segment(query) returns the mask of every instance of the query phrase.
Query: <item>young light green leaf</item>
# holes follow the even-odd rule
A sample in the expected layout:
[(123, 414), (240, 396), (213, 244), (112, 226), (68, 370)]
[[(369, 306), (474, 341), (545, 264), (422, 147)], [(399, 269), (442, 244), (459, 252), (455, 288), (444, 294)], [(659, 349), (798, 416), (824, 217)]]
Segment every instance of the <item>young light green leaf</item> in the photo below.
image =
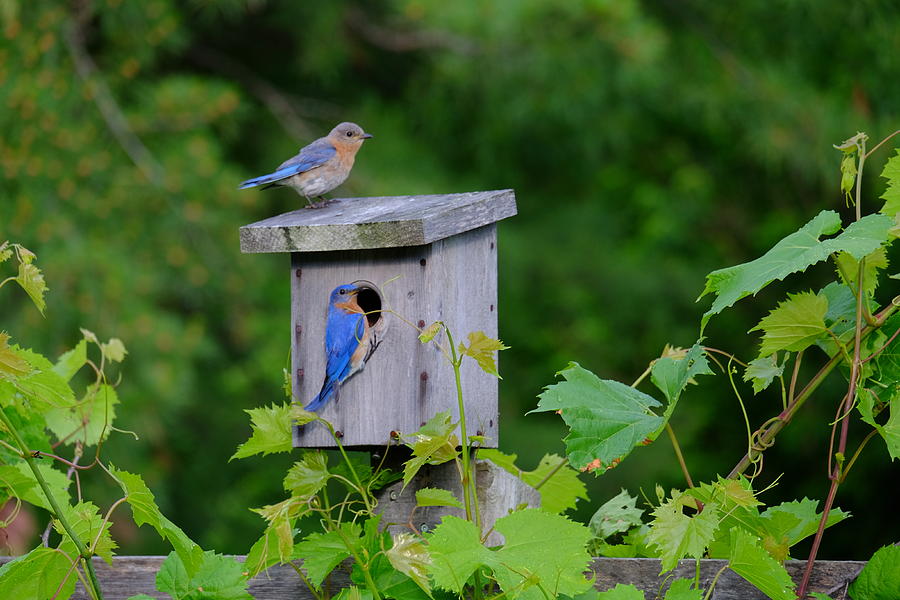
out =
[(634, 526), (641, 526), (643, 510), (636, 508), (637, 497), (630, 495), (624, 488), (617, 495), (599, 507), (590, 520), (588, 525), (595, 537), (602, 539), (608, 538), (616, 534), (625, 532)]
[(47, 411), (45, 415), (47, 426), (54, 434), (58, 440), (68, 445), (80, 442), (87, 446), (96, 445), (99, 441), (107, 438), (116, 415), (115, 406), (120, 403), (115, 389), (111, 385), (102, 384), (96, 387), (89, 387), (85, 396), (78, 404), (70, 408), (54, 408)]
[(794, 591), (795, 585), (783, 565), (770, 556), (761, 545), (759, 539), (742, 528), (734, 527), (731, 531), (731, 552), (729, 558), (729, 567), (773, 600), (797, 600)]
[(9, 241), (5, 241), (0, 244), (0, 263), (2, 263), (9, 259), (13, 254), (13, 249), (8, 246), (10, 246)]
[(548, 513), (538, 509), (524, 509), (498, 519), (494, 529), (504, 536), (506, 542), (496, 553), (493, 570), (501, 589), (510, 594), (515, 590), (522, 590), (517, 597), (526, 600), (544, 600), (547, 593), (552, 599), (561, 595), (573, 596), (590, 588), (591, 583), (584, 575), (590, 561), (586, 546), (591, 536), (588, 528), (563, 516)]
[(126, 494), (126, 500), (131, 508), (135, 525), (149, 524), (157, 531), (160, 536), (171, 544), (179, 558), (178, 564), (185, 568), (187, 573), (192, 576), (198, 569), (203, 558), (203, 552), (201, 548), (187, 537), (185, 533), (161, 513), (155, 502), (154, 496), (139, 475), (116, 469), (112, 464), (109, 471), (119, 482)]
[(415, 494), (416, 500), (416, 505), (421, 507), (432, 506), (445, 506), (454, 507), (462, 509), (463, 505), (455, 496), (451, 491), (438, 488), (426, 488), (418, 489)]
[(431, 560), (425, 545), (421, 539), (410, 534), (402, 533), (394, 537), (392, 547), (384, 553), (393, 567), (410, 578), (424, 591), (430, 594), (430, 585), (427, 570)]
[[(117, 545), (110, 535), (109, 529), (112, 523), (108, 521), (104, 522), (104, 518), (100, 513), (98, 508), (92, 502), (80, 502), (73, 507), (67, 504), (63, 505), (62, 510), (75, 534), (85, 546), (94, 549), (94, 553), (102, 558), (107, 564), (112, 565), (112, 557)], [(54, 528), (62, 538), (58, 548), (70, 556), (77, 556), (79, 552), (75, 543), (58, 520), (54, 519), (53, 524)]]
[(53, 367), (54, 372), (68, 382), (87, 362), (87, 355), (86, 350), (87, 346), (86, 341), (82, 338), (75, 347), (61, 355)]
[(828, 309), (827, 299), (810, 291), (796, 294), (788, 294), (788, 299), (782, 302), (765, 317), (750, 331), (763, 330), (763, 336), (759, 357), (764, 357), (783, 350), (796, 352), (805, 349), (827, 334), (824, 320)]
[(519, 478), (527, 484), (533, 487), (540, 486), (539, 491), (541, 495), (541, 508), (552, 513), (561, 513), (574, 508), (579, 498), (588, 499), (585, 484), (579, 479), (577, 471), (566, 464), (560, 465), (566, 459), (555, 454), (548, 454), (543, 457), (537, 467), (530, 471), (523, 471), (514, 464), (518, 456), (514, 454), (506, 454), (494, 449), (478, 449), (478, 459), (487, 459)]
[(30, 262), (20, 262), (17, 277), (14, 279), (22, 288), (26, 292), (41, 314), (44, 314), (45, 305), (44, 295), (48, 290), (42, 274), (39, 268), (34, 264)]
[(193, 575), (187, 570), (176, 552), (170, 553), (160, 568), (156, 578), (157, 589), (170, 595), (173, 600), (198, 600), (208, 598), (218, 600), (253, 600), (253, 596), (247, 591), (248, 579), (241, 564), (232, 557), (220, 555), (208, 550), (202, 554), (198, 569)]
[(157, 599), (153, 597), (146, 594), (141, 593), (136, 595), (131, 596), (126, 600), (157, 600)]
[(373, 596), (370, 590), (366, 589), (362, 589), (356, 586), (350, 586), (342, 589), (332, 600), (373, 600)]
[(326, 485), (329, 477), (325, 453), (318, 451), (309, 451), (304, 453), (303, 457), (290, 468), (284, 480), (284, 489), (297, 497), (311, 497)]
[(701, 318), (701, 333), (711, 317), (748, 295), (755, 294), (771, 282), (783, 279), (790, 274), (802, 270), (827, 258), (830, 254), (845, 251), (857, 259), (874, 251), (888, 239), (889, 230), (893, 224), (891, 217), (877, 214), (868, 215), (850, 225), (836, 238), (820, 240), (821, 236), (835, 233), (841, 228), (840, 216), (835, 211), (825, 210), (796, 232), (785, 237), (761, 257), (750, 262), (714, 271), (707, 275), (706, 286), (699, 298), (713, 292), (716, 296), (711, 307)]
[(100, 344), (101, 351), (106, 358), (114, 362), (121, 363), (124, 359), (127, 353), (124, 343), (118, 338), (112, 338), (106, 343)]
[(696, 511), (696, 502), (691, 496), (678, 492), (673, 492), (673, 497), (659, 505), (653, 513), (654, 518), (647, 541), (659, 550), (663, 572), (674, 569), (680, 559), (689, 556), (700, 559), (713, 538), (719, 523), (719, 504), (711, 502), (704, 505), (702, 512), (695, 512), (692, 517), (684, 512), (685, 507)]
[[(31, 368), (26, 375), (15, 377), (15, 387), (28, 401), (30, 410), (44, 411), (51, 408), (72, 407), (75, 403), (74, 392), (65, 380), (53, 371), (53, 364), (43, 356), (30, 350), (20, 348), (14, 345), (8, 347), (9, 352), (28, 363)], [(0, 371), (0, 379), (11, 379), (10, 375), (4, 376)]]
[(745, 370), (743, 377), (743, 382), (752, 381), (752, 386), (755, 395), (768, 387), (776, 377), (781, 377), (783, 373), (785, 365), (783, 362), (779, 366), (777, 352), (767, 356), (761, 356), (751, 361)]
[(443, 326), (443, 322), (439, 321), (436, 321), (423, 330), (418, 337), (419, 341), (424, 344), (432, 341), (439, 332)]
[(664, 424), (663, 418), (652, 412), (651, 408), (660, 406), (659, 402), (650, 396), (617, 381), (603, 380), (574, 362), (558, 374), (566, 380), (547, 387), (539, 397), (538, 407), (530, 412), (561, 411), (561, 415), (571, 431), (565, 439), (569, 459), (574, 468), (584, 468), (590, 464), (598, 467), (595, 472), (602, 473), (603, 469), (622, 460), (636, 446), (641, 444)]
[(596, 600), (645, 600), (645, 594), (632, 584), (626, 584), (618, 583), (614, 588), (597, 593)]
[(16, 599), (48, 599), (53, 597), (68, 598), (74, 593), (77, 576), (72, 568), (72, 564), (66, 556), (55, 549), (38, 546), (34, 550), (3, 565), (0, 569), (0, 588), (5, 598)]
[(478, 568), (493, 565), (494, 553), (485, 547), (480, 540), (480, 534), (475, 524), (451, 515), (443, 517), (442, 521), (427, 538), (428, 542), (428, 551), (431, 557), (431, 562), (428, 568), (436, 587), (457, 594), (461, 593), (467, 581)]
[(830, 596), (824, 593), (816, 592), (810, 592), (809, 595), (813, 600), (833, 600)]
[(853, 154), (845, 154), (842, 159), (840, 169), (842, 175), (841, 182), (841, 189), (847, 199), (848, 203), (853, 204), (854, 202), (852, 194), (857, 175), (856, 156)]
[(880, 197), (886, 201), (879, 212), (893, 217), (898, 212), (900, 212), (900, 148), (898, 148), (895, 155), (887, 161), (883, 170), (880, 176), (887, 180), (887, 188)]
[(250, 456), (260, 453), (264, 455), (282, 452), (289, 452), (293, 449), (292, 440), (292, 404), (272, 404), (271, 406), (245, 410), (251, 417), (252, 434), (249, 440), (241, 444), (229, 460)]
[[(878, 284), (878, 275), (879, 271), (888, 267), (889, 263), (885, 247), (881, 246), (865, 257), (864, 274), (864, 291), (870, 295), (874, 293)], [(838, 275), (843, 283), (854, 289), (856, 288), (860, 261), (843, 251), (834, 256)]]
[(458, 437), (454, 434), (457, 424), (452, 421), (449, 412), (440, 412), (430, 419), (414, 436), (414, 441), (406, 444), (413, 450), (413, 457), (405, 463), (403, 478), (405, 488), (422, 466), (426, 464), (436, 465), (455, 459), (458, 454), (457, 448), (459, 444)]
[(888, 545), (877, 550), (857, 577), (851, 584), (849, 589), (850, 597), (854, 600), (895, 600), (900, 597), (900, 547), (893, 545)]
[(673, 580), (663, 600), (703, 600), (703, 595), (702, 590), (692, 587), (694, 583), (693, 579), (680, 578)]
[[(251, 547), (244, 562), (244, 568), (250, 578), (254, 577), (275, 564), (283, 564), (290, 560), (294, 549), (293, 536), (289, 519), (283, 518), (269, 523), (262, 535)], [(284, 531), (284, 524), (287, 524), (287, 532)]]
[(662, 431), (675, 408), (682, 393), (695, 376), (713, 374), (702, 347), (698, 342), (686, 352), (684, 356), (665, 356), (655, 361), (651, 370), (651, 380), (656, 387), (662, 391), (668, 402), (663, 415), (663, 422), (656, 431), (648, 436), (650, 440), (655, 440)]
[(487, 337), (482, 331), (476, 331), (468, 334), (468, 346), (461, 344), (459, 346), (459, 351), (461, 355), (465, 355), (475, 359), (479, 366), (487, 373), (500, 378), (493, 352), (508, 349), (500, 340)]
[(352, 548), (348, 548), (344, 540), (349, 540), (353, 543), (358, 543), (362, 530), (357, 524), (347, 522), (339, 525), (341, 532), (333, 531), (322, 533), (311, 533), (303, 540), (295, 545), (293, 558), (303, 558), (302, 566), (307, 573), (308, 580), (318, 588), (331, 571), (342, 561), (350, 556)]

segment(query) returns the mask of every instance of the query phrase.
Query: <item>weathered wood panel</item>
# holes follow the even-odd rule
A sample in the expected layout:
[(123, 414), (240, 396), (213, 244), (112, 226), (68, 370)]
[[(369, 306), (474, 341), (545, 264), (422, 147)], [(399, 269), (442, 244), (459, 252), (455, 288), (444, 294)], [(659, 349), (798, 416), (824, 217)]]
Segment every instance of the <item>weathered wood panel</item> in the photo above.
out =
[[(106, 600), (127, 600), (130, 596), (143, 593), (160, 600), (170, 600), (170, 596), (155, 591), (155, 577), (164, 557), (138, 556), (134, 557), (115, 557), (112, 568), (98, 558), (93, 561)], [(648, 600), (655, 598), (658, 592), (666, 590), (671, 580), (670, 576), (659, 576), (660, 561), (653, 559), (625, 559), (597, 558), (591, 565), (591, 571), (596, 578), (595, 587), (601, 591), (610, 589), (619, 583), (632, 584), (647, 593)], [(249, 589), (256, 600), (314, 600), (291, 567), (281, 566), (272, 568), (252, 580)], [(814, 570), (810, 591), (827, 593), (835, 600), (847, 600), (846, 589), (866, 563), (857, 561), (818, 561)], [(767, 600), (764, 595), (731, 571), (727, 569), (718, 581), (712, 600)], [(725, 562), (718, 560), (703, 560), (701, 564), (701, 579), (705, 588)], [(331, 577), (331, 590), (339, 589), (348, 584), (349, 578), (340, 566)], [(798, 584), (805, 565), (805, 561), (788, 561), (786, 567)], [(676, 572), (676, 577), (693, 577), (695, 570), (694, 561), (682, 561)], [(73, 600), (89, 600), (79, 583)], [(10, 557), (0, 557), (0, 564), (10, 561)]]
[(300, 209), (241, 227), (240, 232), (241, 251), (245, 253), (278, 252), (321, 252), (343, 250), (384, 248), (423, 245), (493, 223), (516, 214), (515, 196), (513, 190), (500, 190), (453, 194), (336, 199), (327, 206), (317, 209)]
[[(334, 287), (359, 280), (368, 280), (380, 286), (385, 308), (397, 314), (384, 313), (386, 328), (380, 337), (381, 344), (368, 361), (366, 368), (341, 386), (339, 402), (331, 402), (320, 413), (343, 434), (342, 444), (354, 447), (385, 446), (390, 440), (392, 431), (411, 434), (439, 411), (449, 411), (458, 419), (458, 408), (452, 367), (435, 344), (420, 344), (417, 330), (401, 320), (421, 326), (440, 320), (447, 324), (457, 341), (465, 341), (468, 333), (481, 330), (490, 337), (497, 337), (497, 289), (496, 226), (492, 224), (423, 246), (356, 251), (292, 254), (292, 374), (295, 401), (305, 405), (319, 392), (324, 379), (325, 359), (324, 348), (327, 302)], [(469, 433), (486, 435), (485, 447), (496, 447), (498, 434), (498, 379), (483, 372), (472, 360), (466, 360), (461, 370)], [(336, 444), (324, 427), (314, 424), (295, 429), (295, 445), (306, 447), (332, 447)], [(438, 339), (446, 345), (445, 335)]]
[[(464, 509), (449, 507), (416, 507), (415, 493), (419, 489), (430, 487), (449, 490), (462, 502), (463, 492), (455, 462), (435, 466), (425, 465), (405, 489), (401, 480), (378, 491), (378, 510), (383, 516), (382, 523), (387, 524), (390, 533), (410, 532), (410, 525), (420, 532), (432, 531), (446, 514), (466, 518)], [(521, 505), (540, 507), (540, 493), (511, 474), (488, 461), (477, 461), (476, 466), (476, 487), (483, 530), (490, 530), (496, 521)], [(500, 545), (505, 540), (499, 532), (493, 531), (487, 539), (488, 545)]]

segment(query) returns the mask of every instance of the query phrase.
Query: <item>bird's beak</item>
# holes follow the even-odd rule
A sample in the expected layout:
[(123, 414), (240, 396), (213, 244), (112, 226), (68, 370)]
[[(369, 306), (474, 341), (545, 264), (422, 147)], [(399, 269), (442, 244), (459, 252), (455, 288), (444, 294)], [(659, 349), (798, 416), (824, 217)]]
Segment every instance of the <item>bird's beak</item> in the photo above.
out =
[(363, 139), (373, 138), (374, 137), (372, 134), (366, 133), (364, 133), (360, 136), (362, 140)]

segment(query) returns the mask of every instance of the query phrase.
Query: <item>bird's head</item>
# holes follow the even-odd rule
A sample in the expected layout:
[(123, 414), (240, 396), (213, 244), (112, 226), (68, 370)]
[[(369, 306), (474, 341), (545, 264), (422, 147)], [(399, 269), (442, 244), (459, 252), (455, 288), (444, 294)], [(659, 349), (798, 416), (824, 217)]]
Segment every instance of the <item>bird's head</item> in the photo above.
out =
[(359, 291), (359, 288), (351, 284), (345, 284), (334, 289), (331, 295), (331, 304), (346, 303), (356, 296)]
[(365, 133), (359, 125), (349, 122), (339, 123), (330, 133), (329, 137), (333, 143), (352, 146), (358, 148), (364, 140), (373, 137), (371, 134)]

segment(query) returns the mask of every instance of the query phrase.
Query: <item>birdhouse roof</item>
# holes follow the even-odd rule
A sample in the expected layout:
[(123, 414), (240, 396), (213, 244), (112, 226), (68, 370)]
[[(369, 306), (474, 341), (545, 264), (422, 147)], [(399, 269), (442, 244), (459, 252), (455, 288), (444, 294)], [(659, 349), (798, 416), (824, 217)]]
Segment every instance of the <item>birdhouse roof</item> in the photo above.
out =
[(487, 225), (517, 214), (514, 190), (502, 190), (433, 195), (349, 198), (337, 199), (322, 208), (303, 208), (240, 227), (241, 251), (245, 253), (288, 252), (311, 252), (399, 247), (423, 245)]

